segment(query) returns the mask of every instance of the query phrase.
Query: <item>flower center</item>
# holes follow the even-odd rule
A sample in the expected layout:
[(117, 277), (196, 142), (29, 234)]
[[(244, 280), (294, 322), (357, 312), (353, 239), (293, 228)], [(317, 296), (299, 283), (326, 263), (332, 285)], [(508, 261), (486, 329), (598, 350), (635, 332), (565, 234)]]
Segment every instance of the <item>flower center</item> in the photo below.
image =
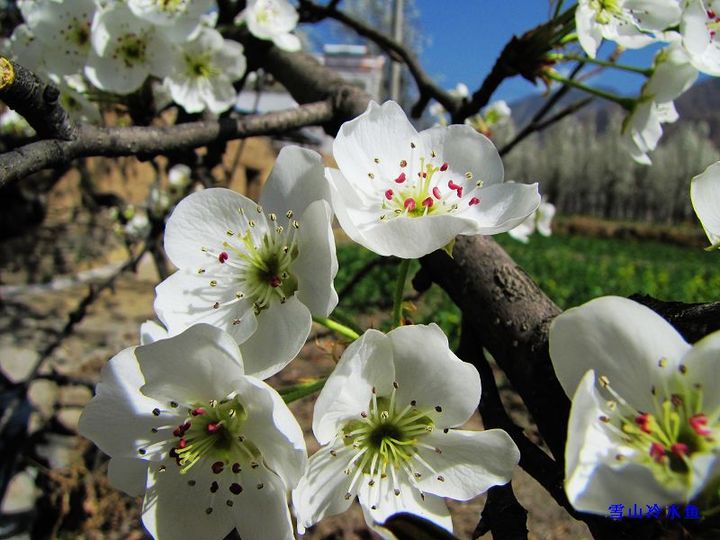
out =
[(292, 273), (292, 264), (299, 254), (296, 233), (300, 226), (299, 222), (293, 218), (293, 211), (285, 213), (288, 223), (286, 227), (278, 224), (278, 217), (275, 213), (264, 214), (261, 207), (257, 206), (255, 219), (248, 218), (244, 208), (237, 209), (241, 217), (240, 232), (228, 228), (224, 239), (220, 241), (221, 251), (215, 251), (205, 247), (200, 248), (212, 259), (215, 270), (219, 270), (216, 275), (208, 276), (206, 267), (198, 269), (198, 273), (212, 278), (209, 282), (210, 287), (222, 286), (234, 290), (233, 297), (224, 302), (217, 302), (211, 307), (215, 309), (246, 299), (252, 300), (256, 314), (267, 307), (272, 300), (276, 299), (283, 303), (296, 292), (298, 285), (297, 279)]
[[(656, 477), (668, 483), (689, 483), (692, 471), (691, 460), (696, 454), (709, 452), (718, 449), (717, 437), (720, 433), (720, 411), (703, 411), (703, 386), (700, 382), (692, 383), (688, 380), (688, 368), (682, 364), (676, 376), (664, 380), (663, 388), (651, 387), (653, 409), (649, 411), (638, 411), (631, 406), (611, 388), (610, 383), (606, 377), (599, 377), (600, 385), (610, 393), (612, 398), (607, 404), (611, 414), (598, 418), (606, 427), (619, 436), (625, 445), (637, 451), (633, 458), (652, 469)], [(667, 360), (663, 358), (658, 362), (659, 368), (666, 368)], [(628, 457), (619, 453), (615, 458), (621, 461)]]
[[(402, 216), (414, 218), (455, 212), (462, 206), (474, 206), (481, 201), (474, 193), (483, 185), (483, 180), (474, 180), (472, 171), (464, 172), (462, 181), (458, 176), (453, 179), (450, 164), (439, 160), (435, 152), (431, 151), (430, 157), (424, 156), (415, 156), (416, 144), (410, 143), (410, 158), (400, 160), (396, 175), (389, 178), (379, 171), (380, 158), (373, 158), (374, 165), (368, 173), (368, 179), (381, 183), (377, 186), (382, 191), (380, 220), (383, 221)], [(466, 185), (472, 181), (470, 190)]]
[(185, 67), (187, 75), (193, 78), (209, 78), (219, 73), (217, 69), (213, 67), (211, 54), (207, 53), (201, 53), (196, 55), (192, 55), (187, 53), (184, 56)]
[(613, 18), (622, 18), (623, 15), (619, 0), (591, 0), (590, 5), (591, 9), (596, 12), (595, 19), (597, 23), (602, 25), (609, 24)]
[(247, 413), (241, 403), (235, 398), (220, 401), (212, 400), (206, 403), (194, 403), (189, 410), (187, 419), (173, 430), (173, 435), (176, 439), (176, 444), (170, 452), (180, 469), (181, 474), (185, 474), (195, 465), (203, 459), (210, 460), (212, 472), (218, 475), (227, 466), (239, 468), (241, 462), (259, 463), (261, 455), (257, 447), (243, 436), (243, 430), (247, 417)]
[(123, 36), (118, 39), (118, 46), (116, 50), (116, 55), (120, 57), (128, 68), (132, 67), (137, 64), (144, 63), (146, 60), (147, 44), (145, 38), (133, 33), (123, 35)]
[[(432, 412), (418, 409), (414, 400), (404, 407), (398, 406), (396, 399), (397, 383), (393, 383), (393, 391), (389, 397), (378, 397), (374, 387), (368, 412), (361, 412), (361, 419), (349, 421), (342, 429), (342, 449), (330, 451), (336, 457), (343, 452), (351, 456), (345, 475), (354, 475), (345, 498), (350, 499), (361, 478), (365, 478), (371, 488), (377, 489), (377, 496), (371, 508), (376, 509), (381, 497), (380, 483), (390, 481), (396, 496), (400, 494), (400, 477), (406, 477), (411, 485), (417, 487), (417, 482), (424, 476), (419, 470), (428, 471), (436, 474), (432, 467), (418, 453), (418, 448), (427, 448), (441, 454), (441, 449), (430, 446), (422, 441), (423, 436), (433, 431), (435, 424), (431, 416)], [(441, 475), (435, 475), (438, 481), (445, 481)], [(434, 412), (441, 412), (443, 407), (437, 406)]]

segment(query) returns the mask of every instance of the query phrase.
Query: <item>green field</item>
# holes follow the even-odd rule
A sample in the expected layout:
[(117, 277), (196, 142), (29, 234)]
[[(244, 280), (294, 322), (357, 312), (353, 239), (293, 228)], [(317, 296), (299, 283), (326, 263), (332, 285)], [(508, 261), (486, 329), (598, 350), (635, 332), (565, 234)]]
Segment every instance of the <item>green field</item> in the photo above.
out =
[[(720, 299), (720, 252), (706, 252), (700, 248), (682, 247), (655, 242), (599, 238), (575, 235), (544, 237), (534, 235), (528, 244), (522, 244), (503, 234), (496, 236), (497, 240), (508, 252), (538, 283), (545, 292), (562, 308), (578, 305), (596, 297), (610, 294), (626, 296), (636, 293), (648, 294), (659, 299), (687, 302), (708, 302)], [(353, 318), (360, 314), (377, 314), (390, 309), (397, 266), (384, 265), (375, 268), (340, 303), (340, 314)], [(451, 337), (458, 336), (459, 312), (441, 290), (435, 287), (416, 301), (418, 311), (409, 315), (417, 323), (438, 322)], [(335, 287), (340, 291), (357, 271), (377, 256), (354, 244), (346, 244), (338, 247), (339, 270)], [(415, 262), (410, 275), (419, 267)]]

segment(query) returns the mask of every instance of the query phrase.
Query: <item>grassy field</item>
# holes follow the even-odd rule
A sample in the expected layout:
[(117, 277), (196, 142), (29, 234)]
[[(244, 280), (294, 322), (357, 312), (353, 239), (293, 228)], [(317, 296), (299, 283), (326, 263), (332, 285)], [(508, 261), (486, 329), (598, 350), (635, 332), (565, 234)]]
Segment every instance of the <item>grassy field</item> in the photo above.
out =
[[(535, 235), (528, 244), (522, 244), (503, 234), (495, 238), (558, 305), (564, 309), (603, 295), (615, 295), (628, 296), (635, 293), (647, 294), (660, 299), (687, 302), (708, 302), (720, 299), (720, 253), (710, 252), (697, 248), (662, 244), (657, 242), (598, 238), (576, 235), (558, 235), (547, 238)], [(395, 280), (396, 265), (385, 264), (373, 268), (363, 280), (341, 300), (339, 316), (352, 319), (361, 314), (389, 313)], [(414, 303), (418, 310), (409, 314), (415, 323), (437, 322), (453, 340), (457, 337), (460, 318), (458, 310), (440, 289), (434, 287)], [(340, 267), (335, 287), (340, 291), (357, 272), (377, 256), (354, 244), (347, 244), (337, 247)], [(410, 275), (419, 267), (415, 262)]]

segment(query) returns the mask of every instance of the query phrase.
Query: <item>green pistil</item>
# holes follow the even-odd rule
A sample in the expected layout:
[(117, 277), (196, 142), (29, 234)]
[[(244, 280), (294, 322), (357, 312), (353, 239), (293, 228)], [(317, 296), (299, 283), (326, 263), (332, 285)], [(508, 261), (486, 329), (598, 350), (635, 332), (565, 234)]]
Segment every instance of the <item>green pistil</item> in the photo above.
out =
[(613, 17), (618, 17), (622, 15), (622, 11), (617, 0), (592, 0), (590, 6), (596, 13), (595, 19), (598, 24), (607, 24), (611, 21)]
[(373, 476), (377, 473), (384, 476), (389, 466), (397, 469), (412, 460), (417, 451), (416, 446), (419, 437), (432, 431), (435, 423), (425, 413), (408, 406), (400, 412), (395, 411), (394, 398), (374, 398), (369, 412), (362, 419), (349, 422), (343, 429), (345, 445), (351, 445), (363, 456), (358, 465), (363, 473)]
[(177, 427), (174, 434), (178, 439), (172, 455), (176, 458), (182, 474), (186, 473), (204, 457), (214, 462), (230, 463), (236, 461), (259, 460), (260, 452), (254, 444), (243, 437), (242, 431), (247, 418), (247, 411), (237, 399), (230, 399), (219, 402), (213, 400), (207, 403), (198, 403), (191, 409), (185, 423)]
[(146, 45), (145, 41), (142, 37), (135, 34), (128, 34), (122, 37), (118, 51), (127, 67), (131, 67), (136, 64), (145, 62), (146, 58)]
[(194, 78), (210, 78), (219, 72), (213, 67), (210, 53), (206, 53), (194, 56), (186, 53), (184, 59), (188, 74), (189, 75)]

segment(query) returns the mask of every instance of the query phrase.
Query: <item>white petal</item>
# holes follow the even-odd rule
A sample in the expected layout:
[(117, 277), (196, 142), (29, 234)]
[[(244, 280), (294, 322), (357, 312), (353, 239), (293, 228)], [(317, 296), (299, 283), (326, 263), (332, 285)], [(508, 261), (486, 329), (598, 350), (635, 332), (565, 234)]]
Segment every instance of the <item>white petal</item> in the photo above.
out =
[(140, 331), (140, 342), (142, 346), (168, 337), (168, 333), (166, 329), (155, 321), (149, 320), (141, 324)]
[(262, 453), (265, 464), (280, 477), (288, 488), (294, 488), (307, 467), (307, 452), (302, 430), (280, 395), (272, 388), (263, 382), (252, 377), (245, 377), (235, 382), (237, 394), (249, 416), (244, 428), (244, 434)]
[(276, 213), (279, 217), (284, 216), (290, 209), (294, 214), (297, 220), (312, 202), (323, 199), (330, 201), (328, 184), (324, 177), (324, 165), (321, 157), (317, 152), (296, 146), (285, 146), (280, 152), (273, 168), (263, 188), (260, 203), (265, 211)]
[[(370, 103), (365, 113), (342, 125), (333, 145), (333, 155), (344, 175), (353, 183), (368, 182), (367, 174), (372, 170), (378, 170), (385, 178), (395, 178), (399, 173), (400, 168), (399, 163), (402, 158), (412, 163), (410, 142), (418, 143), (420, 138), (399, 105), (392, 101), (387, 101), (381, 106), (374, 102)], [(378, 165), (373, 161), (379, 159)]]
[(697, 384), (702, 384), (703, 396), (702, 410), (707, 413), (720, 409), (720, 361), (720, 332), (716, 331), (696, 342), (682, 360), (682, 364), (686, 366), (687, 370), (683, 376), (686, 382), (686, 386), (690, 388)]
[(588, 1), (579, 1), (575, 14), (575, 18), (579, 43), (583, 49), (591, 58), (595, 58), (596, 52), (602, 40), (602, 32), (595, 20), (595, 12), (588, 5)]
[(344, 473), (349, 464), (348, 452), (343, 452), (342, 442), (335, 456), (330, 453), (334, 445), (323, 447), (310, 458), (306, 473), (301, 479), (299, 484), (292, 494), (293, 505), (297, 516), (299, 529), (307, 528), (318, 522), (325, 517), (339, 514), (347, 510), (353, 501), (354, 493), (350, 498), (345, 498), (350, 488), (352, 476)]
[(190, 194), (178, 204), (168, 220), (165, 231), (164, 244), (168, 257), (178, 268), (192, 268), (196, 270), (207, 265), (210, 258), (200, 249), (204, 247), (220, 248), (227, 236), (228, 229), (238, 233), (243, 222), (239, 212), (242, 208), (249, 214), (256, 211), (257, 204), (244, 196), (225, 188), (211, 188)]
[(657, 481), (648, 467), (635, 463), (630, 456), (620, 462), (614, 458), (620, 451), (620, 441), (610, 439), (604, 429), (599, 417), (608, 413), (603, 408), (604, 400), (597, 392), (594, 371), (588, 371), (580, 382), (574, 395), (568, 428), (568, 439), (565, 456), (566, 470), (565, 490), (573, 507), (581, 511), (607, 515), (610, 505), (619, 504), (630, 507), (634, 504), (656, 503), (660, 505), (686, 501), (686, 494), (680, 489), (668, 489)]
[(114, 457), (110, 459), (108, 466), (108, 480), (112, 486), (132, 496), (137, 496), (141, 495), (145, 492), (148, 469), (148, 462), (140, 459), (119, 457)]
[(289, 33), (284, 33), (273, 36), (273, 43), (279, 48), (286, 51), (291, 52), (295, 52), (300, 51), (302, 47), (300, 39), (296, 35)]
[(473, 226), (472, 231), (465, 234), (482, 234), (489, 235), (507, 231), (521, 223), (537, 209), (541, 199), (538, 190), (538, 183), (529, 184), (510, 182), (483, 187), (476, 195), (481, 201), (477, 204), (469, 207), (459, 215), (466, 219), (472, 220)]
[(683, 13), (680, 27), (683, 38), (683, 45), (692, 56), (702, 56), (709, 44), (708, 30), (706, 26), (707, 17), (705, 8), (701, 0), (688, 0)]
[(186, 403), (203, 402), (229, 395), (234, 389), (232, 382), (244, 376), (243, 363), (237, 344), (233, 338), (218, 328), (204, 324), (196, 324), (179, 335), (137, 348), (136, 354), (141, 370), (145, 376), (146, 384), (140, 389), (144, 394), (160, 399), (182, 401)]
[(448, 163), (448, 169), (444, 174), (449, 178), (463, 179), (466, 172), (472, 172), (473, 182), (483, 181), (484, 185), (488, 186), (502, 182), (504, 174), (504, 168), (498, 152), (493, 143), (486, 137), (468, 125), (451, 125), (446, 127), (434, 127), (419, 133), (421, 141), (430, 152), (434, 151), (441, 160)]
[[(511, 480), (513, 471), (520, 458), (519, 450), (508, 434), (504, 430), (473, 431), (451, 430), (446, 433), (436, 429), (429, 435), (422, 437), (422, 442), (442, 452), (420, 446), (418, 452), (425, 462), (432, 466), (433, 471), (418, 467), (423, 473), (423, 477), (418, 483), (419, 488), (424, 492), (457, 500), (466, 501), (486, 491), (491, 487), (505, 484)], [(438, 480), (438, 476), (443, 477), (442, 481)]]
[[(91, 440), (105, 453), (113, 457), (139, 458), (138, 449), (158, 442), (162, 436), (152, 433), (151, 429), (159, 424), (158, 419), (151, 412), (156, 408), (167, 409), (166, 403), (152, 399), (140, 393), (140, 387), (146, 383), (135, 356), (136, 347), (123, 350), (111, 359), (102, 370), (100, 383), (96, 386), (96, 394), (84, 409), (80, 418), (78, 427), (80, 434)], [(178, 424), (183, 420), (178, 417)]]
[[(409, 484), (406, 480), (395, 486), (388, 475), (387, 479), (379, 481), (373, 486), (369, 486), (367, 481), (361, 483), (358, 496), (366, 521), (372, 526), (374, 522), (380, 524), (395, 513), (406, 512), (418, 515), (435, 523), (446, 530), (452, 532), (452, 521), (444, 499), (427, 493), (422, 497), (420, 491)], [(400, 490), (397, 496), (394, 491), (395, 487)]]
[(343, 424), (352, 419), (358, 419), (361, 412), (368, 410), (372, 394), (372, 388), (377, 382), (384, 385), (377, 389), (379, 395), (388, 395), (392, 388), (392, 383), (395, 379), (392, 357), (392, 346), (388, 337), (376, 330), (367, 331), (346, 349), (334, 370), (328, 379), (315, 404), (313, 419), (313, 433), (320, 444), (326, 444), (333, 440)]
[[(393, 359), (395, 367), (395, 380), (398, 384), (396, 399), (401, 409), (415, 400), (418, 410), (429, 410), (439, 429), (461, 425), (469, 419), (480, 401), (481, 389), (480, 377), (474, 366), (459, 359), (449, 348), (447, 337), (435, 323), (428, 325), (415, 325), (398, 327), (387, 334), (392, 344)], [(436, 407), (441, 407), (441, 412), (436, 412)]]
[(693, 207), (709, 239), (711, 245), (716, 245), (720, 243), (720, 162), (716, 162), (708, 167), (703, 173), (694, 177), (691, 182), (690, 195)]
[(286, 366), (300, 351), (308, 337), (312, 326), (312, 316), (307, 307), (295, 296), (291, 296), (283, 305), (278, 301), (271, 301), (269, 306), (257, 315), (257, 330), (244, 342), (240, 346), (244, 360), (246, 373), (260, 379), (265, 379), (276, 373)]
[(220, 273), (218, 269), (229, 274), (214, 287), (209, 285), (210, 278), (189, 269), (182, 269), (168, 277), (156, 287), (156, 296), (154, 308), (159, 318), (167, 327), (171, 335), (178, 334), (193, 324), (203, 322), (220, 328), (231, 334), (238, 344), (245, 341), (256, 331), (257, 323), (252, 307), (252, 301), (247, 299), (229, 304), (227, 303), (235, 300), (236, 289), (228, 289), (228, 281), (232, 285), (231, 268), (217, 264), (212, 271)]
[[(558, 316), (551, 325), (549, 339), (550, 354), (556, 374), (567, 395), (573, 395), (580, 379), (588, 369), (594, 369), (599, 376), (607, 376), (611, 386), (637, 410), (653, 410), (651, 386), (660, 384), (664, 377), (676, 371), (680, 359), (691, 348), (672, 326), (649, 308), (625, 298), (609, 296), (595, 299), (579, 307), (571, 309)], [(667, 366), (659, 369), (658, 362), (663, 358), (667, 358)]]
[(292, 272), (298, 278), (298, 289), (296, 293), (299, 300), (306, 305), (312, 314), (323, 317), (327, 317), (338, 303), (338, 296), (333, 284), (338, 268), (334, 236), (331, 228), (332, 212), (328, 203), (323, 200), (312, 203), (301, 217), (301, 226), (298, 232), (298, 256), (293, 263)]

